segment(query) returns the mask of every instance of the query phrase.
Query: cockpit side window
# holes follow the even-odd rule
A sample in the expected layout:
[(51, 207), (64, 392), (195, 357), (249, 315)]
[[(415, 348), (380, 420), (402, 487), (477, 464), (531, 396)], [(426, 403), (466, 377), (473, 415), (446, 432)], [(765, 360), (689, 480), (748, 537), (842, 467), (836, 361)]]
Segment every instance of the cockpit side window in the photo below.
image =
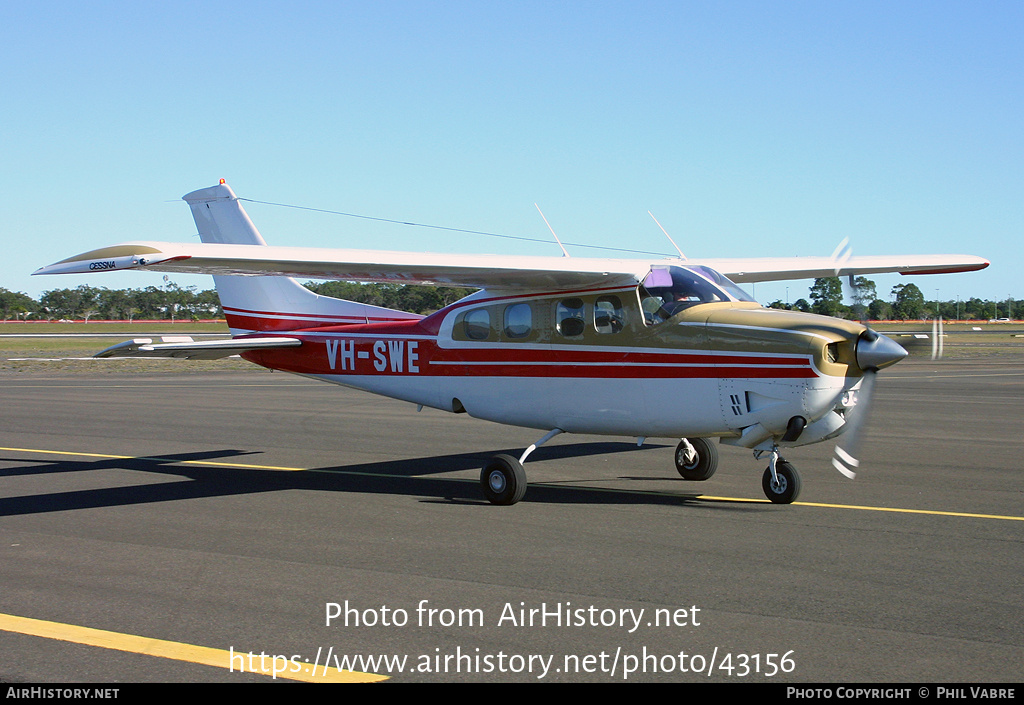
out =
[(711, 283), (689, 271), (678, 267), (670, 270), (655, 270), (647, 277), (643, 288), (646, 293), (646, 299), (642, 295), (643, 309), (651, 314), (649, 322), (656, 323), (692, 306), (702, 303), (728, 300), (723, 293), (717, 290)]
[(663, 309), (663, 302), (662, 298), (651, 293), (643, 285), (639, 285), (638, 292), (645, 325), (654, 325), (667, 319), (669, 315), (667, 311)]
[(752, 301), (750, 297), (735, 284), (719, 273), (703, 266), (687, 267), (674, 266), (653, 269), (639, 288), (640, 299), (645, 321), (649, 325), (658, 323), (692, 306), (703, 303), (721, 302), (733, 300)]

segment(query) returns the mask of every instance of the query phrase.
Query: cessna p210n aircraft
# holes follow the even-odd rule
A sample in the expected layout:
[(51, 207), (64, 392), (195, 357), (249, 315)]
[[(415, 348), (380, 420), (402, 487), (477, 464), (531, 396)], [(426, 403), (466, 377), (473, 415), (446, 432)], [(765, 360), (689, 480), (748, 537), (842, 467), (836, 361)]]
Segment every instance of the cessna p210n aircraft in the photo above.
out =
[[(876, 372), (902, 359), (907, 353), (892, 340), (852, 321), (760, 307), (736, 283), (891, 272), (918, 274), (976, 271), (989, 265), (985, 259), (964, 255), (835, 258), (821, 257), (701, 260), (671, 259), (611, 259), (454, 255), (268, 246), (224, 180), (219, 185), (186, 194), (202, 243), (132, 242), (94, 250), (39, 269), (36, 274), (83, 273), (129, 269), (212, 274), (233, 336), (229, 341), (154, 343), (147, 339), (128, 341), (103, 351), (98, 356), (155, 356), (210, 359), (238, 354), (253, 363), (481, 419), (542, 430), (546, 434), (517, 457), (497, 455), (482, 470), (480, 480), (485, 497), (494, 504), (512, 505), (523, 498), (527, 484), (523, 464), (535, 448), (561, 433), (681, 438), (675, 454), (676, 471), (686, 480), (708, 480), (716, 470), (719, 452), (711, 440), (748, 448), (768, 460), (761, 485), (771, 502), (792, 503), (801, 488), (798, 472), (780, 457), (780, 449), (823, 441), (845, 434), (832, 464), (851, 478), (858, 464), (856, 445)], [(314, 294), (290, 277), (477, 287), (479, 291), (427, 317)]]

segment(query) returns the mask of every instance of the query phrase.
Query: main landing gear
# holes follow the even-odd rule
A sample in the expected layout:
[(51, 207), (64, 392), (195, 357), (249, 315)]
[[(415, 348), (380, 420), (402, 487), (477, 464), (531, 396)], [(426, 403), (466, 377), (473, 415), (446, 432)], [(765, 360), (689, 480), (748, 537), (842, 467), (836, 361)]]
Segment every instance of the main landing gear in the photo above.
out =
[(483, 493), (488, 501), (497, 505), (511, 505), (520, 501), (526, 493), (527, 481), (524, 466), (527, 457), (536, 449), (561, 432), (557, 427), (526, 449), (519, 459), (504, 454), (496, 456), (481, 470), (480, 481)]
[(705, 438), (695, 438), (691, 439), (683, 438), (677, 446), (674, 457), (676, 470), (683, 479), (691, 481), (706, 481), (715, 473), (718, 463), (718, 451), (716, 446), (709, 440)]
[(527, 486), (526, 474), (522, 462), (511, 456), (502, 454), (494, 457), (482, 470), (480, 480), (484, 495), (492, 504), (501, 505), (512, 505), (521, 500), (525, 494)]

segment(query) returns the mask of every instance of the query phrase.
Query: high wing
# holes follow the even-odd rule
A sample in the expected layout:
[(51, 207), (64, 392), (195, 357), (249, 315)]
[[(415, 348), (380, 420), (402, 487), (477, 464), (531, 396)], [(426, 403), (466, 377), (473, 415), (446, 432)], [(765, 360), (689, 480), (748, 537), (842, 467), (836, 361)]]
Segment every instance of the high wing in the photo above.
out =
[(32, 274), (84, 273), (125, 269), (221, 275), (278, 275), (319, 279), (504, 289), (572, 288), (623, 284), (642, 280), (651, 267), (648, 261), (551, 257), (523, 257), (490, 255), (443, 254), (226, 244), (139, 242), (116, 245), (88, 252), (39, 269)]
[(100, 271), (141, 270), (222, 275), (281, 275), (301, 278), (470, 287), (516, 291), (521, 290), (568, 289), (623, 285), (642, 281), (653, 266), (676, 264), (708, 266), (738, 283), (742, 283), (895, 272), (902, 274), (930, 274), (975, 271), (989, 266), (987, 259), (969, 255), (855, 256), (843, 260), (837, 271), (837, 261), (829, 257), (683, 259), (609, 259), (564, 257), (445, 254), (205, 243), (131, 242), (93, 250), (39, 269), (34, 274), (88, 273)]
[[(885, 273), (899, 273), (905, 275), (919, 275), (966, 272), (980, 270), (989, 266), (989, 262), (981, 257), (966, 255), (905, 255), (901, 256), (852, 256), (838, 263), (831, 257), (813, 257), (705, 259), (695, 263), (715, 269), (737, 283), (746, 283)], [(693, 260), (687, 260), (685, 264), (694, 264)]]
[(187, 336), (165, 336), (160, 343), (155, 343), (149, 338), (141, 338), (129, 340), (110, 347), (93, 355), (97, 358), (141, 357), (176, 358), (194, 360), (210, 360), (219, 359), (252, 350), (301, 346), (302, 341), (295, 338), (272, 336), (226, 339), (198, 342)]

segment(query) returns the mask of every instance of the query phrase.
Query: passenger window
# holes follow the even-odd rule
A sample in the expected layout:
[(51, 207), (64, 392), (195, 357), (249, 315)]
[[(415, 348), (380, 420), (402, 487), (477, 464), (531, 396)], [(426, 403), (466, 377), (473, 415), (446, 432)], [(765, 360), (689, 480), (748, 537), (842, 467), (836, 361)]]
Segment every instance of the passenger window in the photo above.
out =
[(485, 307), (467, 312), (464, 317), (463, 322), (463, 328), (466, 338), (473, 340), (484, 340), (490, 335), (490, 316), (489, 312)]
[(594, 310), (594, 321), (597, 332), (603, 334), (611, 334), (620, 332), (624, 326), (624, 314), (619, 296), (603, 296), (597, 299)]
[(507, 306), (504, 312), (504, 331), (506, 336), (510, 338), (523, 338), (528, 336), (532, 329), (532, 317), (530, 304), (526, 303), (520, 303)]
[(584, 326), (584, 304), (581, 298), (571, 298), (560, 301), (556, 308), (556, 329), (563, 337), (576, 338), (583, 336)]

